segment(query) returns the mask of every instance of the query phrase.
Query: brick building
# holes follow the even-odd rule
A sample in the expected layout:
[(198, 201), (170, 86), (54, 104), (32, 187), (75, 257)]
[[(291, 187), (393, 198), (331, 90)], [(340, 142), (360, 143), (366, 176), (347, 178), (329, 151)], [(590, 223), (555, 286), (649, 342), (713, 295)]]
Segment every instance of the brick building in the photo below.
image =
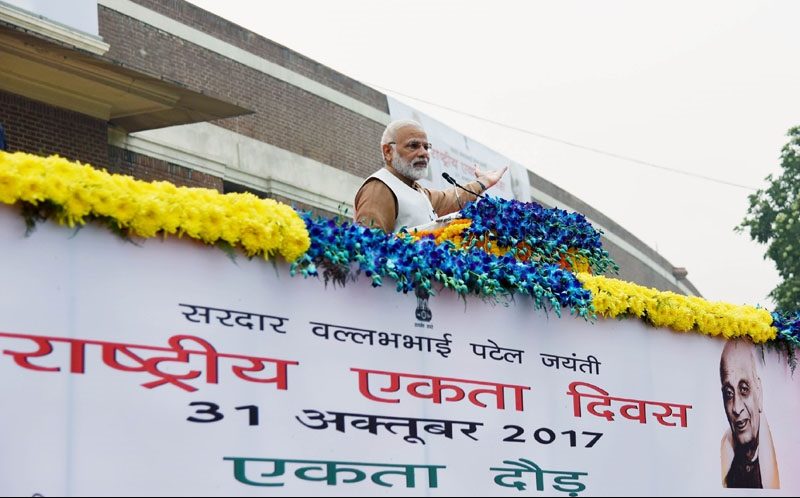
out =
[[(352, 197), (363, 179), (380, 166), (377, 144), (390, 115), (387, 96), (289, 49), (182, 0), (77, 0), (66, 14), (56, 0), (46, 2), (42, 12), (32, 13), (19, 9), (20, 0), (0, 0), (0, 62), (6, 74), (0, 76), (0, 122), (5, 126), (9, 148), (41, 154), (55, 153), (144, 179), (165, 179), (181, 185), (211, 187), (225, 192), (250, 191), (324, 214), (352, 213)], [(685, 270), (674, 266), (619, 225), (559, 187), (529, 172), (533, 201), (581, 212), (605, 232), (604, 245), (621, 267), (620, 277), (637, 283), (687, 294), (700, 294), (685, 277)]]

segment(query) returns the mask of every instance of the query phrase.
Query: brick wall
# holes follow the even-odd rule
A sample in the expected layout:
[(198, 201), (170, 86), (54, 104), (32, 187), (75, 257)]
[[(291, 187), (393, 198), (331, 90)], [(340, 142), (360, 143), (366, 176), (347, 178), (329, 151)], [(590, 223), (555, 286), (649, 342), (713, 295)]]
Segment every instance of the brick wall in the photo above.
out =
[[(368, 176), (381, 166), (378, 148), (383, 125), (296, 87), (109, 9), (99, 6), (100, 34), (112, 47), (105, 57), (133, 68), (175, 81), (194, 90), (205, 92), (254, 110), (256, 114), (216, 121), (217, 125), (363, 177)], [(183, 1), (159, 1), (139, 0), (140, 4), (307, 76), (357, 99), (387, 111), (385, 96), (309, 59)]]
[(22, 151), (46, 156), (56, 154), (69, 159), (91, 164), (98, 167), (106, 167), (108, 163), (108, 135), (107, 122), (75, 112), (52, 106), (20, 96), (0, 91), (0, 121), (5, 129), (9, 152)]
[(388, 105), (383, 94), (305, 56), (205, 10), (183, 0), (133, 0), (138, 4), (263, 58), (282, 66), (381, 110), (388, 112)]
[(168, 181), (179, 186), (210, 188), (223, 191), (223, 184), (222, 179), (181, 166), (148, 156), (125, 150), (115, 146), (107, 146), (109, 161), (108, 172), (129, 175), (145, 181)]

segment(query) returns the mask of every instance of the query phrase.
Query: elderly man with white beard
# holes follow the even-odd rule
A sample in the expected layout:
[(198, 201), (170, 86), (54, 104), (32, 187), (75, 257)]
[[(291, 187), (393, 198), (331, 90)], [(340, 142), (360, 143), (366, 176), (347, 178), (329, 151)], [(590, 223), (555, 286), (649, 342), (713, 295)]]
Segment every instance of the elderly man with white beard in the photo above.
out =
[[(381, 147), (385, 166), (365, 180), (355, 197), (355, 221), (370, 227), (379, 228), (388, 233), (398, 231), (403, 227), (411, 227), (426, 224), (439, 217), (460, 210), (462, 202), (473, 201), (478, 197), (463, 191), (459, 196), (455, 187), (442, 191), (432, 190), (421, 187), (416, 181), (427, 175), (431, 147), (424, 130), (418, 122), (409, 119), (391, 122), (384, 131), (381, 141)], [(470, 191), (480, 194), (497, 183), (506, 171), (507, 167), (483, 173), (476, 165), (474, 172), (477, 179), (463, 186)]]

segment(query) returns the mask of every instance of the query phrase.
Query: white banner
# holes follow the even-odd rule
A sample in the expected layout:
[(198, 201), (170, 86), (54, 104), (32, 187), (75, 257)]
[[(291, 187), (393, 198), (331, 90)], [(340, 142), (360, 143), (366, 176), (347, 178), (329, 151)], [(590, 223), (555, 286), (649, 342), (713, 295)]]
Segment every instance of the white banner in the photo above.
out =
[(524, 166), (509, 159), (419, 111), (388, 96), (391, 120), (412, 119), (422, 124), (433, 147), (427, 177), (420, 180), (420, 184), (428, 188), (443, 189), (451, 187), (442, 177), (442, 173), (446, 172), (462, 185), (474, 180), (474, 165), (485, 171), (509, 166), (509, 170), (503, 177), (488, 193), (493, 196), (529, 202), (531, 198), (530, 187), (527, 170)]
[(780, 484), (772, 494), (796, 497), (800, 491), (796, 462), (800, 456), (800, 379), (791, 376), (784, 356), (731, 348), (726, 354), (727, 406), (721, 384), (720, 361), (726, 341), (650, 328), (635, 320), (586, 322), (533, 310), (527, 299), (499, 305), (443, 292), (426, 303), (394, 292), (392, 284), (374, 290), (365, 277), (342, 288), (288, 275), (287, 267), (241, 257), (231, 260), (223, 251), (188, 240), (149, 240), (133, 245), (94, 225), (75, 231), (43, 222), (29, 238), (15, 208), (0, 207), (0, 274), (3, 278), (0, 300), (0, 495), (30, 495), (418, 496), (483, 496), (752, 495), (758, 492), (722, 488), (734, 449), (759, 441), (756, 463), (745, 462), (750, 474), (738, 479), (748, 483), (757, 464), (763, 486)]

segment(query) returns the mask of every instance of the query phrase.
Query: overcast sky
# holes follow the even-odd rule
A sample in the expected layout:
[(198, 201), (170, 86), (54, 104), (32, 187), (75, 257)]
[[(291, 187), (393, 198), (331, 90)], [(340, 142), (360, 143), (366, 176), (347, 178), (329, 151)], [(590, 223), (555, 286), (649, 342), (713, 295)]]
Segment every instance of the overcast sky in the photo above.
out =
[(790, 126), (800, 125), (800, 62), (798, 40), (800, 1), (551, 1), (309, 1), (190, 0), (197, 5), (407, 103), (518, 162), (589, 203), (640, 238), (676, 266), (686, 266), (691, 281), (707, 299), (773, 307), (765, 295), (779, 282), (773, 263), (762, 259), (765, 248), (732, 231), (746, 214), (750, 190), (669, 172), (589, 151), (466, 116), (409, 98), (419, 99), (557, 139), (662, 166), (754, 188), (764, 187), (766, 175), (780, 172), (779, 155)]

